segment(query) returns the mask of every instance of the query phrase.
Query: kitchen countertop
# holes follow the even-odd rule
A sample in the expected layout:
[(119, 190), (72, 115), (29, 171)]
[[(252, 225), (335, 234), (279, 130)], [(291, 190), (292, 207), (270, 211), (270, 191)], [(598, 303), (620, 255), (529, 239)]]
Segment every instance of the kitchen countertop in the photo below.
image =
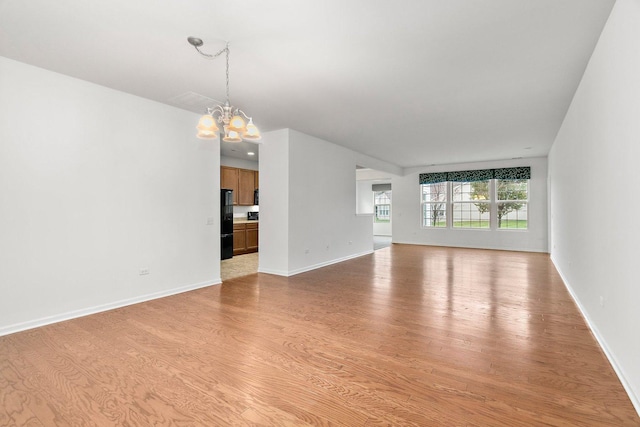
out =
[(235, 219), (234, 217), (233, 223), (236, 224), (240, 224), (255, 223), (259, 223), (259, 220), (255, 220), (239, 219)]

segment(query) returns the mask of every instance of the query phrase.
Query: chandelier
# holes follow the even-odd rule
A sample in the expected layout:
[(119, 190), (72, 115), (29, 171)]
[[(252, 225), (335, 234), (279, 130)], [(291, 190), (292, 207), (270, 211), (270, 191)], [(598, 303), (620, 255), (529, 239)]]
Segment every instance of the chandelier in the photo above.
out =
[(254, 125), (251, 117), (246, 114), (242, 110), (231, 105), (229, 99), (229, 43), (227, 42), (225, 48), (212, 55), (202, 52), (199, 48), (204, 44), (201, 39), (194, 37), (188, 37), (188, 42), (203, 56), (209, 59), (215, 59), (223, 53), (226, 55), (226, 99), (225, 104), (207, 108), (207, 113), (200, 118), (197, 127), (197, 137), (203, 139), (217, 139), (220, 130), (216, 123), (223, 124), (224, 135), (222, 139), (227, 142), (256, 141), (260, 140), (261, 136), (258, 128)]

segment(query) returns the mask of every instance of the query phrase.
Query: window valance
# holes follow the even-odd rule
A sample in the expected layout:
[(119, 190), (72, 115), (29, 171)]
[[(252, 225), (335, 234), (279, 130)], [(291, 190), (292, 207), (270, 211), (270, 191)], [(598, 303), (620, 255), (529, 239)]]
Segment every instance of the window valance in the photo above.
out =
[(391, 185), (390, 183), (386, 184), (372, 184), (372, 191), (376, 192), (383, 191), (390, 191), (392, 190)]
[(467, 182), (482, 181), (492, 179), (511, 179), (515, 180), (526, 179), (531, 179), (530, 167), (513, 167), (511, 168), (504, 168), (477, 170), (459, 171), (445, 172), (425, 173), (419, 174), (419, 184), (430, 184), (450, 181), (453, 182)]

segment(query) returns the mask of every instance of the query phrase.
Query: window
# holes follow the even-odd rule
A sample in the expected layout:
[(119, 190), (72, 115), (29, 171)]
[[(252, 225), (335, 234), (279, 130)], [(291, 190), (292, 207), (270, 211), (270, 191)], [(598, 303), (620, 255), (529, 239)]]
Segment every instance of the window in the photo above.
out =
[(444, 182), (438, 182), (440, 183), (427, 184), (421, 186), (422, 192), (422, 227), (447, 227), (446, 214), (447, 192), (448, 183)]
[(528, 215), (530, 167), (509, 168), (420, 174), (421, 208), (422, 227), (429, 228), (482, 229), (528, 229)]
[(528, 180), (496, 180), (497, 196), (497, 211), (498, 229), (527, 229), (528, 225), (527, 207), (528, 203)]
[(489, 219), (491, 205), (490, 201), (489, 180), (484, 181), (464, 182), (455, 182), (451, 184), (454, 190), (452, 199), (453, 223), (453, 228), (490, 228), (490, 217)]
[(391, 190), (385, 191), (374, 191), (374, 221), (377, 223), (387, 223), (391, 220), (390, 216), (391, 202)]

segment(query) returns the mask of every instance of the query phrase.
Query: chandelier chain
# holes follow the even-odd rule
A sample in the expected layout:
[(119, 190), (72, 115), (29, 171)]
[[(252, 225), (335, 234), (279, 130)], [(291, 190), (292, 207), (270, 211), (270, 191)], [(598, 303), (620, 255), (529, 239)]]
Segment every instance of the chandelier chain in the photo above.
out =
[(226, 96), (228, 102), (230, 97), (229, 94), (229, 57), (230, 55), (229, 44), (228, 41), (225, 48), (226, 52)]

